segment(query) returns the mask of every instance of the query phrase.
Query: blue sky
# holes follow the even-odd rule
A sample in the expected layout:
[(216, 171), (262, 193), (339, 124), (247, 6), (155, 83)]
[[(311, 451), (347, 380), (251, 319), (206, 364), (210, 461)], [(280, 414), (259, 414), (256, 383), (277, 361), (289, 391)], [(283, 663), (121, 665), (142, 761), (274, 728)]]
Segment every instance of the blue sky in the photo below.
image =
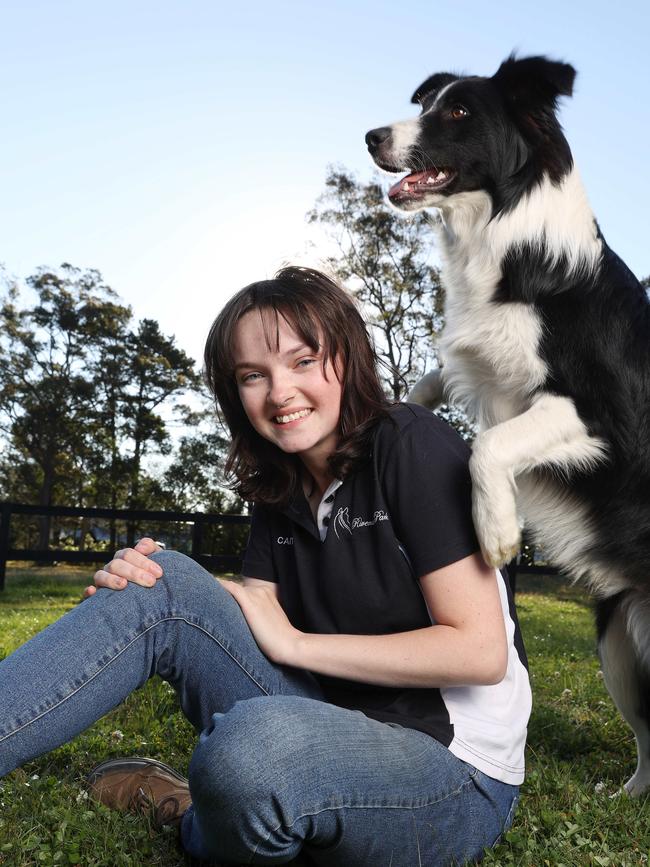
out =
[(363, 140), (367, 129), (414, 114), (409, 95), (431, 72), (444, 70), (491, 74), (514, 48), (521, 54), (542, 53), (571, 62), (579, 72), (574, 98), (563, 103), (561, 118), (607, 241), (640, 277), (650, 273), (650, 243), (646, 205), (650, 198), (648, 86), (650, 82), (650, 11), (647, 3), (578, 2), (422, 2), (418, 0), (309, 3), (140, 0), (56, 0), (0, 0), (0, 114), (4, 128), (0, 144), (0, 260), (11, 274), (24, 278), (39, 265), (64, 262), (97, 269), (139, 316), (153, 316), (197, 359), (210, 323), (226, 297), (249, 281), (270, 275), (285, 260), (315, 263), (324, 242), (305, 225), (304, 215), (322, 190), (328, 163), (341, 163), (368, 179), (372, 171)]

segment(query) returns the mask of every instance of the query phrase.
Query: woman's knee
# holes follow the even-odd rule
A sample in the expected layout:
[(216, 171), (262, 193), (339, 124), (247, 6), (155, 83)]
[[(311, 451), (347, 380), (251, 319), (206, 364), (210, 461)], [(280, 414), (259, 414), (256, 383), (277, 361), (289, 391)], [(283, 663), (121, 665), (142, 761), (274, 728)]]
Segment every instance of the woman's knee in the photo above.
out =
[(230, 803), (258, 800), (267, 790), (269, 795), (282, 789), (284, 780), (298, 772), (303, 773), (313, 751), (313, 725), (310, 721), (311, 713), (318, 713), (319, 701), (290, 695), (273, 695), (238, 701), (226, 714), (214, 714), (211, 725), (201, 736), (190, 765), (190, 783), (199, 796), (218, 801), (231, 799)]
[(204, 610), (206, 599), (205, 592), (224, 592), (217, 580), (194, 560), (181, 552), (170, 550), (156, 553), (151, 555), (151, 559), (158, 563), (164, 572), (161, 577), (156, 583), (156, 587), (166, 593), (172, 602), (181, 601), (185, 604), (195, 602), (200, 606), (198, 610)]
[(223, 857), (242, 858), (264, 841), (264, 845), (276, 851), (290, 851), (299, 846), (294, 833), (287, 830), (296, 814), (300, 791), (299, 780), (308, 777), (308, 722), (300, 720), (295, 707), (301, 703), (318, 704), (314, 700), (291, 696), (265, 696), (237, 702), (226, 714), (215, 714), (210, 727), (202, 734), (190, 764), (189, 775), (190, 789), (199, 822), (207, 842)]

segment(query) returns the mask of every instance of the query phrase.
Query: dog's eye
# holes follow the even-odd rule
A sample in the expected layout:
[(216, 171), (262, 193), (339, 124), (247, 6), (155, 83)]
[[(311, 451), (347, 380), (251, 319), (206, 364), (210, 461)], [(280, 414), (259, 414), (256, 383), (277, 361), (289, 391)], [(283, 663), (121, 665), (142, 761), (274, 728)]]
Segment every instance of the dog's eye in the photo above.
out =
[(468, 110), (464, 106), (457, 104), (452, 107), (450, 111), (450, 115), (453, 119), (457, 120), (468, 116), (469, 114)]

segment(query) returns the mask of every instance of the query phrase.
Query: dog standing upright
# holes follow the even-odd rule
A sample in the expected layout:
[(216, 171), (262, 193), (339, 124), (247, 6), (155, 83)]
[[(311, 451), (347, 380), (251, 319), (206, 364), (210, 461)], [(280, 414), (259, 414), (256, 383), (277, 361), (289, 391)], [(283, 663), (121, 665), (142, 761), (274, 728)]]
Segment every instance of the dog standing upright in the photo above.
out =
[[(650, 788), (650, 302), (638, 281), (606, 244), (590, 207), (556, 114), (558, 97), (571, 95), (576, 71), (569, 65), (540, 57), (508, 58), (492, 77), (434, 74), (417, 89), (412, 100), (422, 107), (419, 117), (372, 130), (365, 138), (376, 165), (389, 172), (410, 172), (389, 190), (389, 200), (402, 211), (438, 208), (436, 230), (443, 257), (443, 280), (446, 293), (446, 325), (440, 342), (446, 395), (478, 420), (480, 431), (471, 456), (475, 524), (486, 561), (498, 567), (512, 557), (520, 545), (518, 510), (553, 562), (577, 579), (582, 579), (595, 596), (599, 650), (607, 689), (636, 736), (639, 765), (624, 789), (636, 796)], [(418, 388), (422, 402), (439, 389), (435, 373)]]

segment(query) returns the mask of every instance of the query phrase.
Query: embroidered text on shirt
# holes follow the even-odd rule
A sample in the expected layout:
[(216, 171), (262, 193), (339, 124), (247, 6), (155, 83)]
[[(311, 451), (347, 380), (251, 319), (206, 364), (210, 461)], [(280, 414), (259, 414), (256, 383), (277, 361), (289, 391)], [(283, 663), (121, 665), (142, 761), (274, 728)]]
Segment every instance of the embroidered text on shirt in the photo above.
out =
[(344, 530), (351, 535), (353, 530), (365, 527), (373, 526), (381, 521), (386, 521), (389, 519), (387, 513), (383, 510), (379, 510), (375, 511), (372, 519), (366, 520), (359, 516), (350, 519), (349, 514), (349, 507), (340, 506), (336, 514), (334, 520), (334, 528), (337, 538), (340, 538), (339, 529)]

